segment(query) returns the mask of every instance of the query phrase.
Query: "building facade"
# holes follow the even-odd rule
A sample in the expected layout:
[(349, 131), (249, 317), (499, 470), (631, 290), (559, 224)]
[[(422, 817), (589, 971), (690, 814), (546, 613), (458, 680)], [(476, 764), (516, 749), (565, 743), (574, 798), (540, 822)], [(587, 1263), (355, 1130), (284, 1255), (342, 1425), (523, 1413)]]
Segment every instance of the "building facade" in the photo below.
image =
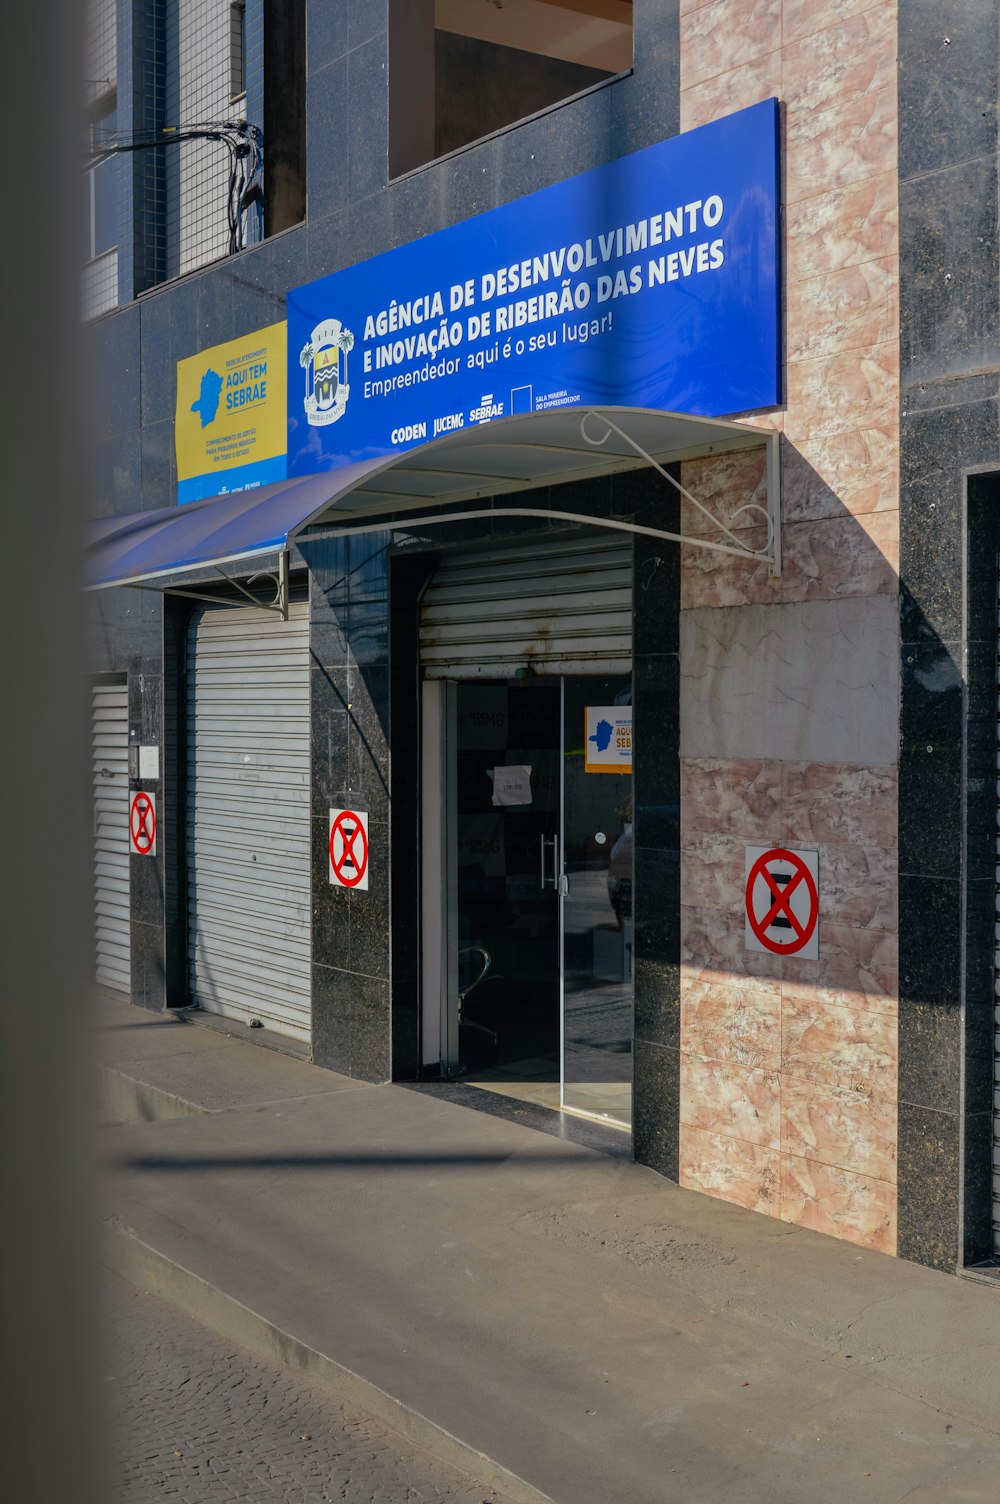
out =
[[(285, 612), (269, 612), (280, 564), (217, 561), (92, 595), (99, 978), (151, 1009), (198, 1005), (297, 1042), (318, 1064), (369, 1080), (460, 1080), (474, 1093), (544, 1104), (630, 1135), (635, 1158), (686, 1187), (937, 1269), (986, 1267), (997, 1257), (996, 1022), (998, 300), (996, 5), (852, 0), (607, 0), (398, 4), (395, 0), (187, 6), (175, 0), (95, 4), (89, 88), (95, 210), (84, 299), (95, 389), (92, 466), (100, 525), (178, 506), (178, 427), (195, 403), (177, 399), (185, 361), (291, 322), (300, 291), (457, 226), (594, 171), (773, 99), (779, 101), (779, 399), (657, 440), (652, 401), (636, 401), (618, 451), (543, 468), (539, 453), (569, 444), (552, 414), (532, 410), (502, 485), (485, 458), (462, 494), (429, 480), (438, 453), (397, 430), (398, 476), (378, 513), (371, 476), (321, 497), (336, 502), (291, 548)], [(307, 391), (321, 404), (363, 375), (361, 330), (326, 368), (305, 357)], [(596, 775), (588, 742), (634, 734), (634, 751)], [(778, 489), (773, 449), (780, 448), (780, 571), (766, 517)], [(165, 146), (157, 132), (216, 124), (234, 128)], [(245, 144), (235, 211), (227, 141)], [(403, 516), (419, 480), (426, 527)]]

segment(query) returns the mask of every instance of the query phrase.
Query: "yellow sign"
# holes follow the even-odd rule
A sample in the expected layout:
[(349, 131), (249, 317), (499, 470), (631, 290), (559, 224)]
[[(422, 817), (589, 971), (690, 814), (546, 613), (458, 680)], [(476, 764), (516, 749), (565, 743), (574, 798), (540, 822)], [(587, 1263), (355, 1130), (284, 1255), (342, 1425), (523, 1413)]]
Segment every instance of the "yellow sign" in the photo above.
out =
[(286, 324), (282, 321), (178, 362), (175, 432), (179, 503), (253, 488), (287, 478), (286, 354)]

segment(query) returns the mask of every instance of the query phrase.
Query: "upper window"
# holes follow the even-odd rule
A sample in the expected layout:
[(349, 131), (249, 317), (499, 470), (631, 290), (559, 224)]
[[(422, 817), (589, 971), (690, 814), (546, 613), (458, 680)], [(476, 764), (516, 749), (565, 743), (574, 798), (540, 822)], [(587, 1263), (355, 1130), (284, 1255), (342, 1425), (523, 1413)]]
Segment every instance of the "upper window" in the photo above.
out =
[(233, 102), (246, 94), (246, 7), (245, 0), (234, 0), (230, 7), (230, 98)]
[[(115, 157), (110, 156), (96, 162), (88, 171), (89, 227), (88, 259), (93, 260), (117, 246), (119, 233), (119, 210), (117, 186), (117, 171)], [(117, 125), (116, 107), (113, 98), (110, 102), (105, 100), (90, 120), (90, 149), (96, 156), (114, 142)]]
[(393, 177), (469, 144), (632, 68), (632, 0), (410, 0), (395, 7), (396, 18), (390, 37), (391, 102), (390, 169)]

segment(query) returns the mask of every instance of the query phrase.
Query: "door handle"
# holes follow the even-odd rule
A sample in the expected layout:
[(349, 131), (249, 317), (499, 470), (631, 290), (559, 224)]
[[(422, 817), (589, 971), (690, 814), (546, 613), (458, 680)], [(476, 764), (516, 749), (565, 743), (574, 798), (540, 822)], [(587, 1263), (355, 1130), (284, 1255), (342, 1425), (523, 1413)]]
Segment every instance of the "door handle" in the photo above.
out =
[[(540, 886), (543, 890), (550, 884), (554, 890), (557, 886), (556, 869), (556, 854), (557, 838), (554, 833), (549, 839), (542, 834), (540, 845)], [(550, 844), (552, 851), (552, 877), (546, 877), (545, 851)]]

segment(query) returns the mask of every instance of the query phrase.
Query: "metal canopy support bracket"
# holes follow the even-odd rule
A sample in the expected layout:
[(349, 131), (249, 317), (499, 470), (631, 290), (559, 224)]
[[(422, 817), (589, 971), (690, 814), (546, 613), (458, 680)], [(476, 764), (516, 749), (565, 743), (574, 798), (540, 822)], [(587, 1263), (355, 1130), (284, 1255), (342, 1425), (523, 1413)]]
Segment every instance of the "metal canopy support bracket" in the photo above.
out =
[[(718, 552), (768, 565), (770, 575), (777, 578), (781, 572), (780, 498), (780, 436), (777, 431), (760, 429), (760, 442), (766, 449), (766, 507), (752, 501), (737, 509), (730, 521), (749, 511), (758, 513), (767, 526), (767, 547), (763, 550), (749, 549), (734, 532), (673, 477), (614, 421), (595, 409), (581, 416), (580, 431), (584, 441), (595, 448), (605, 443), (613, 431), (701, 513), (728, 541), (718, 541), (612, 519), (560, 510), (509, 506), (497, 506), (437, 514), (415, 514), (409, 521), (398, 518), (319, 529), (304, 535), (315, 539), (382, 532), (418, 531), (423, 527), (502, 517), (523, 517), (537, 520), (554, 519), (654, 538)], [(586, 428), (593, 418), (605, 424), (605, 432), (599, 437), (593, 437)], [(725, 452), (725, 441), (720, 441), (719, 453)]]
[[(283, 549), (279, 552), (277, 573), (270, 571), (261, 571), (249, 577), (246, 586), (215, 565), (215, 571), (225, 583), (239, 592), (253, 606), (259, 609), (277, 613), (283, 621), (288, 621), (289, 591), (289, 550)], [(201, 601), (218, 606), (242, 607), (242, 602), (227, 600), (219, 596), (183, 587), (136, 584), (134, 588), (145, 589), (161, 594)], [(248, 587), (260, 579), (271, 579), (275, 586), (274, 598), (271, 602), (261, 601)]]
[[(759, 512), (767, 526), (767, 545), (764, 551), (748, 549), (733, 531), (712, 513), (655, 459), (651, 456), (615, 422), (604, 413), (592, 410), (582, 415), (579, 431), (586, 442), (596, 447), (603, 445), (613, 432), (622, 439), (705, 517), (716, 528), (728, 539), (728, 543), (664, 532), (657, 535), (669, 540), (767, 563), (771, 577), (779, 577), (781, 572), (780, 485), (780, 436), (776, 430), (761, 430), (761, 440), (766, 450), (766, 508), (750, 501), (734, 511), (731, 522), (745, 512)], [(586, 426), (594, 418), (606, 425), (601, 437), (593, 437)]]

